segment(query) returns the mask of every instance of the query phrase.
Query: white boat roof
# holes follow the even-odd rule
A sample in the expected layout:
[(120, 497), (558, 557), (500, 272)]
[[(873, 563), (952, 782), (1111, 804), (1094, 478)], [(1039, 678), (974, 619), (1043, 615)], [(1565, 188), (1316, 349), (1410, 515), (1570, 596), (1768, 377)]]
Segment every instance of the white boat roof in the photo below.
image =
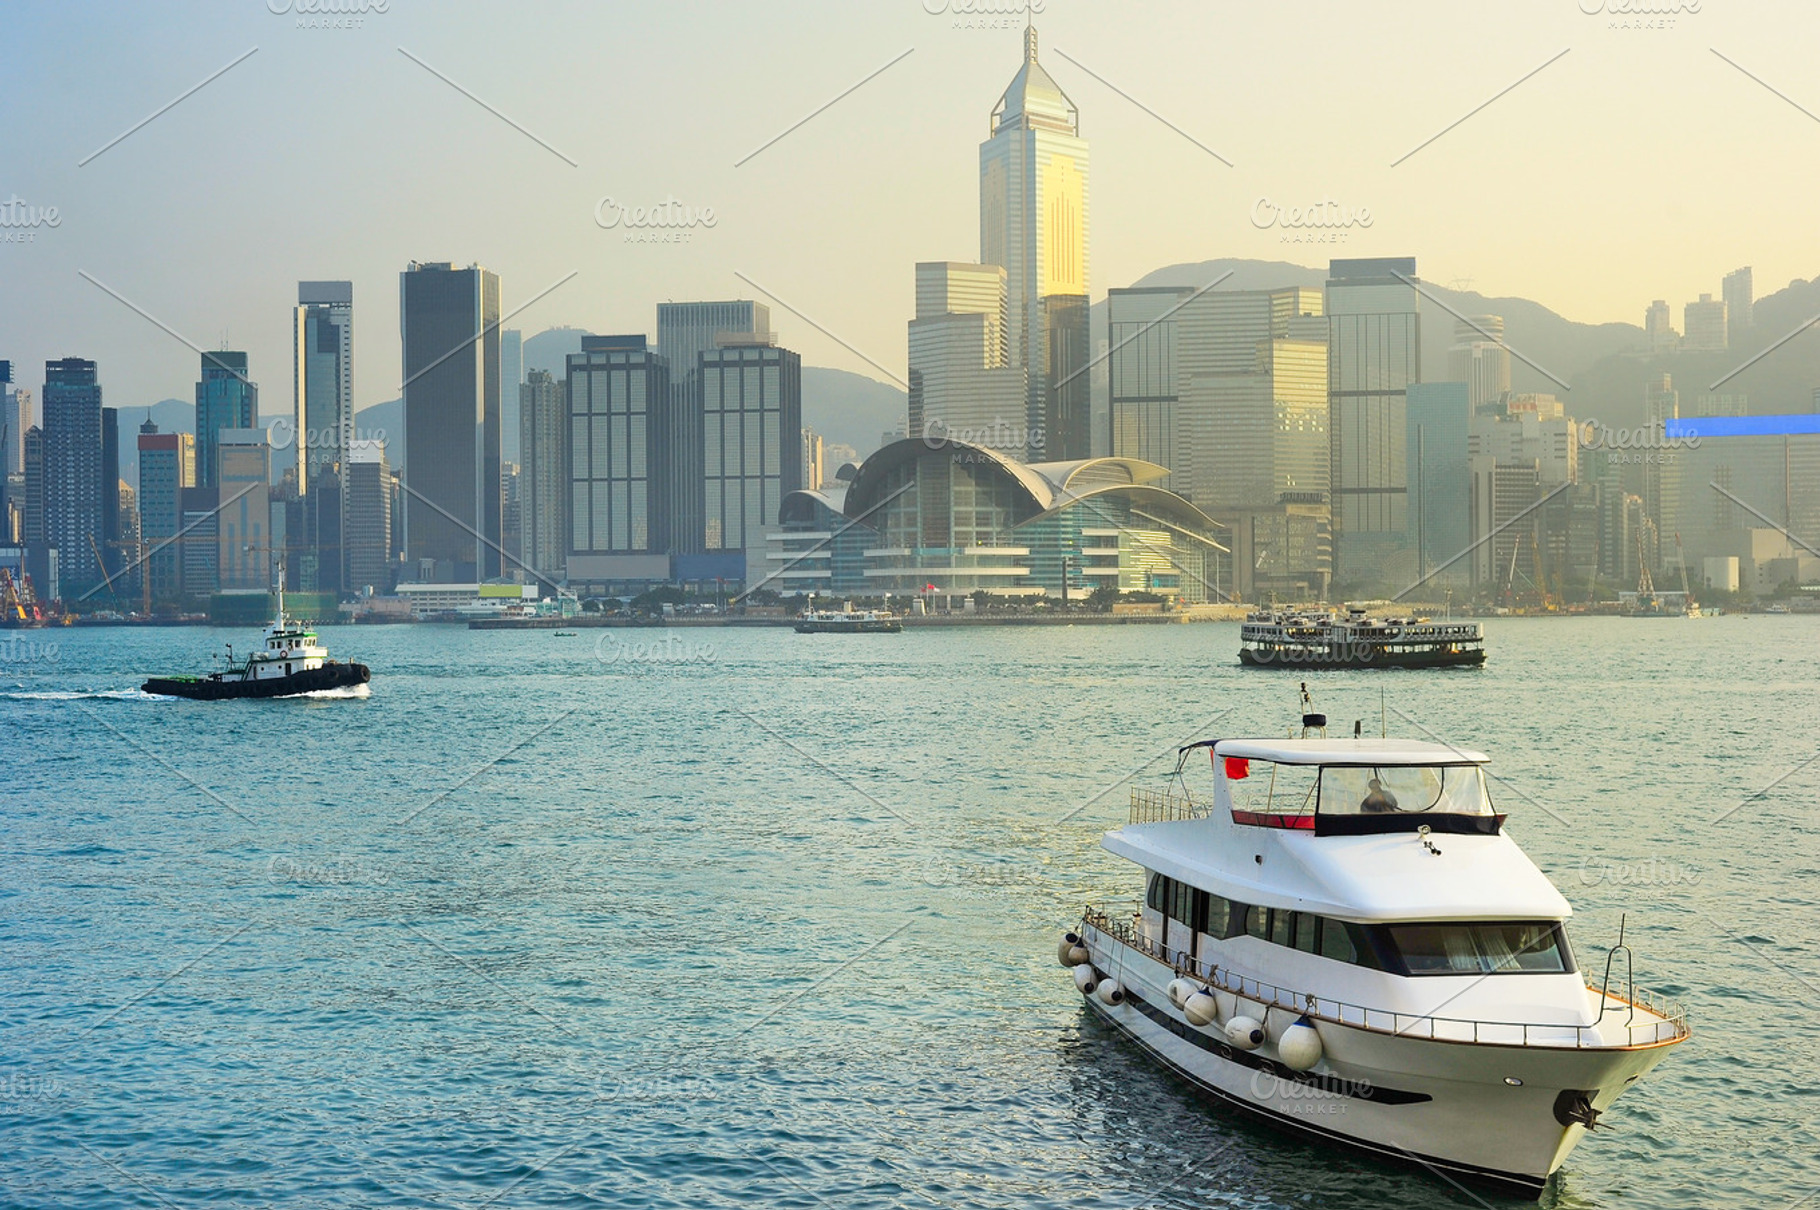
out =
[(1288, 764), (1400, 765), (1483, 764), (1490, 760), (1486, 754), (1445, 744), (1417, 740), (1368, 738), (1342, 738), (1338, 739), (1230, 739), (1217, 741), (1214, 752), (1221, 757), (1239, 757)]
[(1486, 919), (1567, 919), (1573, 911), (1564, 897), (1507, 835), (1437, 835), (1431, 839), (1442, 854), (1435, 857), (1413, 833), (1324, 837), (1292, 829), (1245, 828), (1241, 834), (1229, 821), (1218, 819), (1128, 826), (1105, 835), (1104, 848), (1149, 869), (1242, 902), (1312, 912), (1358, 921), (1396, 921)]

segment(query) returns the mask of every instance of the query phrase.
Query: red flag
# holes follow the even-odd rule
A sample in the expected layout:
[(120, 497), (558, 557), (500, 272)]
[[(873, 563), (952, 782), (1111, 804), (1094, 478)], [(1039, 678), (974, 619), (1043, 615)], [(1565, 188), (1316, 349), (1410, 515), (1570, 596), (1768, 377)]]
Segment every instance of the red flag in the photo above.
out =
[(1248, 758), (1232, 757), (1225, 757), (1225, 774), (1228, 780), (1241, 780), (1249, 777), (1249, 762)]

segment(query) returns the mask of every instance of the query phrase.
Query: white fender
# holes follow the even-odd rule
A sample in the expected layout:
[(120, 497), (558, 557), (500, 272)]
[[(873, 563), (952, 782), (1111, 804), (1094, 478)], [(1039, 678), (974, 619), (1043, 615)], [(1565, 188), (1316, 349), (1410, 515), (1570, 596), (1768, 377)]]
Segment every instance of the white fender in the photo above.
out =
[(1058, 960), (1064, 967), (1074, 967), (1090, 960), (1090, 953), (1074, 934), (1068, 934), (1058, 945)]
[(1178, 978), (1172, 981), (1167, 988), (1167, 996), (1171, 1004), (1181, 1010), (1189, 997), (1198, 990), (1194, 984), (1187, 980)]
[(1320, 1035), (1308, 1017), (1304, 1016), (1288, 1027), (1277, 1044), (1278, 1054), (1284, 1064), (1293, 1070), (1305, 1071), (1316, 1065), (1322, 1057), (1323, 1047)]
[(1090, 963), (1084, 963), (1073, 967), (1073, 978), (1078, 990), (1084, 995), (1092, 995), (1099, 982), (1098, 978)]
[(1226, 1022), (1224, 1032), (1229, 1043), (1242, 1050), (1254, 1050), (1265, 1041), (1265, 1032), (1262, 1023), (1256, 1019), (1244, 1016), (1235, 1016)]
[(1206, 1027), (1212, 1025), (1218, 1018), (1218, 1008), (1215, 997), (1202, 990), (1198, 990), (1187, 997), (1182, 1006), (1182, 1010), (1189, 1023), (1198, 1027)]
[(1123, 1003), (1125, 996), (1124, 990), (1117, 980), (1109, 978), (1098, 983), (1094, 992), (1095, 997), (1103, 1004), (1110, 1006), (1115, 1006)]

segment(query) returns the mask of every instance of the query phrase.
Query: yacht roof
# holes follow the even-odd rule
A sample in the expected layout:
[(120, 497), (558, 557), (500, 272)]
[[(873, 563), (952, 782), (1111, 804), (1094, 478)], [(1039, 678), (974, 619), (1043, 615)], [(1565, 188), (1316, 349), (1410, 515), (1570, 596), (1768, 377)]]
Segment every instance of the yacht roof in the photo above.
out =
[(1342, 738), (1338, 739), (1230, 739), (1217, 741), (1214, 752), (1221, 757), (1240, 757), (1289, 764), (1361, 764), (1384, 765), (1483, 764), (1490, 760), (1486, 754), (1445, 744), (1418, 740), (1369, 738)]
[(1227, 820), (1207, 820), (1128, 826), (1105, 835), (1104, 848), (1154, 871), (1246, 903), (1308, 911), (1360, 921), (1404, 921), (1450, 919), (1567, 919), (1572, 910), (1565, 898), (1507, 835), (1444, 835), (1433, 838), (1438, 857), (1414, 833), (1319, 837), (1308, 831), (1247, 829), (1241, 837)]

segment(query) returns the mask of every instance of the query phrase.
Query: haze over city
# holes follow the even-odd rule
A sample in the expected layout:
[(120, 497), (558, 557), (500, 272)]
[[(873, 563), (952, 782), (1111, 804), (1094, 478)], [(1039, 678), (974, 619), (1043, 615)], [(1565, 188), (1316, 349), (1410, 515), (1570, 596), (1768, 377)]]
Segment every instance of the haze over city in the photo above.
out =
[[(658, 300), (755, 296), (741, 272), (901, 378), (912, 261), (978, 257), (975, 147), (1019, 41), (1024, 12), (957, 12), (962, 3), (613, 6), (394, 3), (353, 17), (306, 17), (276, 0), (266, 3), (120, 6), (98, 37), (86, 12), (52, 4), (11, 5), (4, 16), (11, 118), (0, 131), (0, 196), (58, 209), (61, 224), (1, 250), (9, 355), (27, 367), (78, 351), (101, 362), (110, 402), (126, 408), (188, 394), (195, 354), (80, 275), (87, 273), (202, 347), (246, 348), (271, 413), (290, 363), (287, 315), (297, 279), (352, 279), (358, 292), (356, 406), (398, 397), (396, 275), (410, 259), (477, 262), (499, 274), (507, 311), (575, 273), (509, 322), (527, 333), (562, 324), (599, 332), (644, 330)], [(1425, 282), (1535, 300), (1576, 321), (1639, 323), (1649, 300), (1692, 301), (1737, 265), (1754, 265), (1760, 295), (1816, 273), (1810, 217), (1819, 131), (1804, 51), (1820, 13), (1802, 3), (1686, 6), (1663, 16), (1613, 14), (1587, 0), (1547, 4), (1348, 6), (1050, 3), (1035, 9), (1048, 68), (1078, 106), (1093, 149), (1091, 295), (1171, 264), (1234, 256), (1324, 266), (1329, 256), (1415, 255)], [(714, 212), (684, 243), (633, 244), (594, 221), (602, 197), (630, 207), (676, 202)], [(1297, 232), (1253, 223), (1259, 200), (1368, 211), (1339, 244), (1284, 242)], [(841, 344), (780, 311), (778, 323), (809, 362), (887, 377)], [(254, 48), (251, 56), (93, 159), (117, 135)], [(523, 128), (524, 134), (432, 73), (432, 68)]]

